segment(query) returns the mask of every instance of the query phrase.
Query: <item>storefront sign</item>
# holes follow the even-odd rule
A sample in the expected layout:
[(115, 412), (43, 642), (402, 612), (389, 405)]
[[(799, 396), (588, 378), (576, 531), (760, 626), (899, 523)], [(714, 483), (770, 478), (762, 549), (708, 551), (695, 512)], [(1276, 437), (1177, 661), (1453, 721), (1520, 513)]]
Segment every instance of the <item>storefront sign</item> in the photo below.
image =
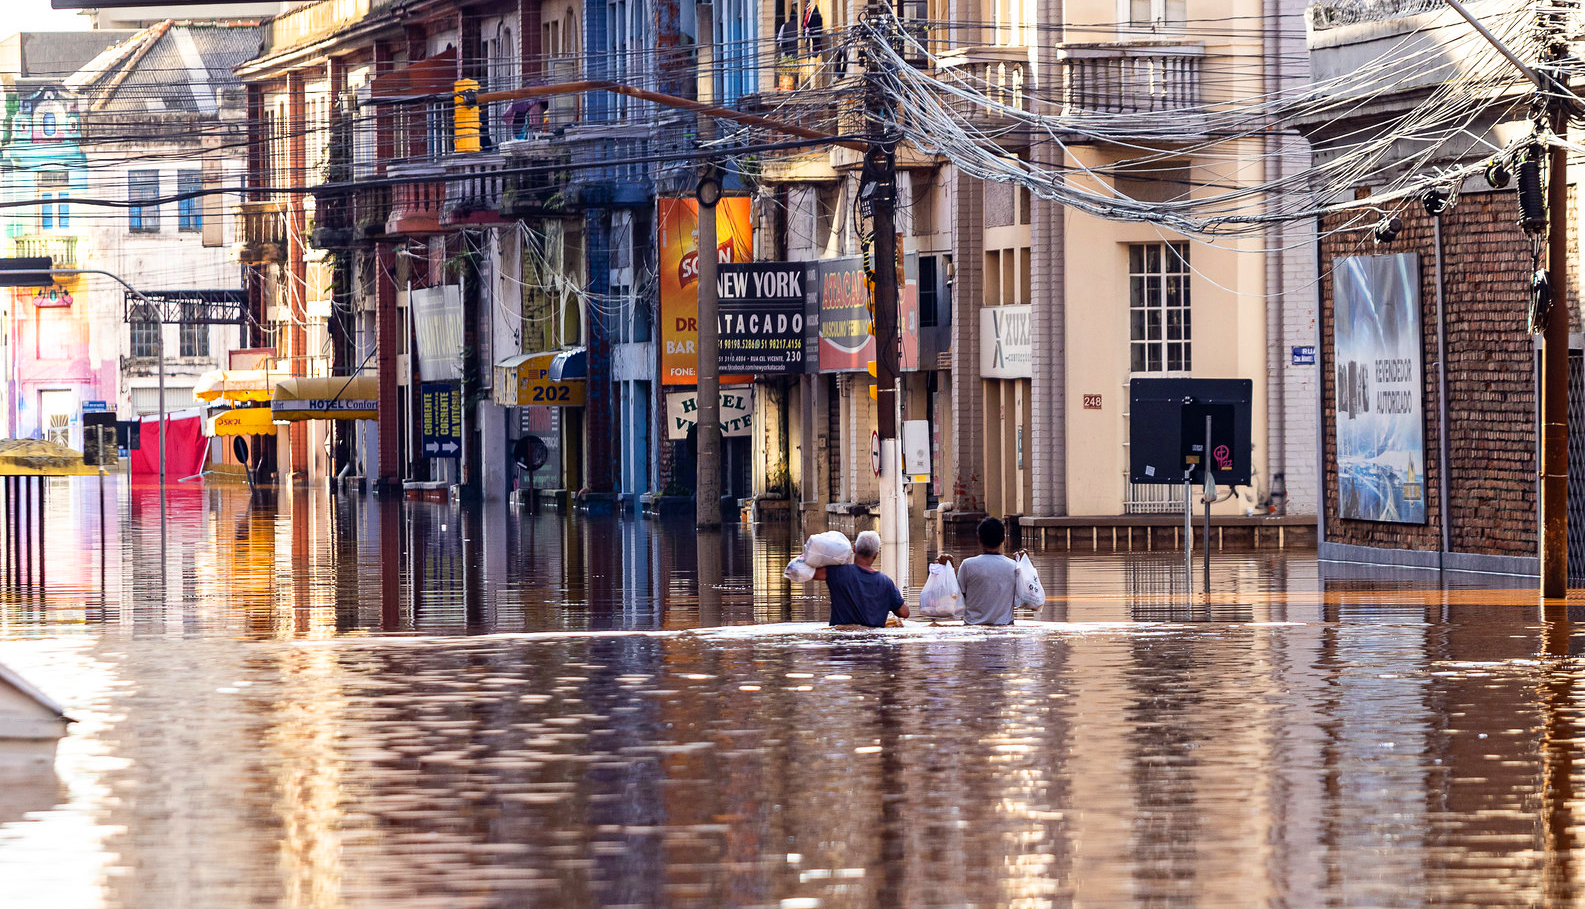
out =
[(725, 373), (752, 374), (756, 376), (798, 374), (804, 371), (804, 339), (806, 268), (805, 263), (735, 263), (721, 265), (718, 280), (720, 370)]
[(868, 307), (870, 295), (861, 257), (850, 257), (819, 262), (819, 367), (822, 372), (866, 371), (868, 361), (874, 360), (875, 340), (869, 332), (870, 318)]
[[(691, 198), (659, 198), (657, 202), (657, 253), (659, 269), (660, 301), (661, 382), (668, 385), (695, 385), (698, 353), (697, 306), (698, 272), (697, 202)], [(753, 239), (750, 203), (748, 197), (726, 197), (716, 207), (718, 263), (747, 262), (753, 260)]]
[[(721, 391), (719, 419), (723, 437), (749, 436), (752, 428), (752, 386)], [(698, 408), (695, 392), (676, 392), (667, 395), (667, 439), (672, 440), (686, 439), (697, 422)]]
[(982, 378), (1032, 378), (1032, 304), (1010, 305), (984, 307), (980, 309), (980, 374)]
[[(869, 362), (875, 359), (875, 339), (870, 333), (869, 291), (861, 256), (818, 262), (819, 370), (825, 372), (866, 371)], [(911, 253), (904, 256), (904, 267), (899, 274), (898, 294), (899, 368), (904, 371), (919, 369), (918, 257)]]
[(1340, 517), (1353, 519), (1418, 524), (1428, 521), (1424, 490), (1425, 458), (1423, 432), (1421, 342), (1418, 259), (1412, 253), (1386, 256), (1340, 257), (1334, 260), (1335, 337), (1333, 363), (1337, 372), (1334, 396)]
[(422, 433), (422, 453), (424, 457), (437, 457), (460, 458), (462, 433), (461, 424), (462, 413), (459, 387), (448, 383), (422, 383), (421, 429)]
[(504, 406), (522, 406), (583, 407), (586, 402), (586, 382), (582, 379), (555, 381), (550, 378), (550, 366), (562, 351), (552, 350), (538, 353), (522, 354), (506, 359), (495, 365), (495, 374), (491, 392), (493, 401)]

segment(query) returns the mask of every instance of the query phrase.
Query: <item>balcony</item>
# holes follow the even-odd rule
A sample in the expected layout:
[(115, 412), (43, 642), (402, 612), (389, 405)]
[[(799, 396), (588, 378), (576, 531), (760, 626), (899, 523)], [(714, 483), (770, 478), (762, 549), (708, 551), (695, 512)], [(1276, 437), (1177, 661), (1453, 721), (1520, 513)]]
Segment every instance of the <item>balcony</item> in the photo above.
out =
[[(990, 45), (957, 49), (943, 53), (938, 59), (938, 78), (984, 95), (994, 105), (1014, 111), (1024, 111), (1037, 88), (1034, 82), (1030, 48), (1019, 46)], [(949, 107), (980, 129), (1001, 129), (1011, 124), (1012, 118), (1003, 110), (948, 95), (943, 98)]]
[(445, 171), (442, 165), (425, 162), (403, 164), (393, 164), (387, 170), (387, 175), (394, 179), (411, 178), (416, 182), (397, 183), (393, 188), (391, 208), (385, 227), (386, 234), (406, 236), (424, 236), (444, 233), (446, 229), (442, 223), (442, 213), (446, 195)]
[(314, 193), (314, 205), (310, 221), (310, 242), (313, 247), (327, 250), (348, 248), (353, 243), (354, 214), (353, 194), (346, 189)]
[(237, 256), (242, 265), (256, 266), (284, 262), (287, 248), (286, 207), (284, 200), (247, 201), (236, 207), (235, 211), (241, 227), (241, 241), (238, 246)]
[(1203, 102), (1202, 77), (1203, 48), (1194, 46), (1128, 45), (1069, 45), (1058, 52), (1064, 79), (1064, 109), (1068, 115), (1111, 115), (1199, 108)]
[(78, 238), (74, 236), (37, 235), (13, 238), (13, 255), (17, 257), (50, 257), (54, 268), (74, 269), (79, 267), (77, 255)]
[(365, 243), (386, 237), (386, 227), (391, 213), (393, 192), (389, 186), (377, 186), (359, 189), (351, 198), (354, 243)]
[(509, 178), (501, 173), (508, 165), (500, 154), (478, 153), (450, 157), (444, 166), (448, 179), (444, 185), (444, 222), (449, 225), (501, 223), (504, 219), (500, 213), (503, 199), (510, 182)]

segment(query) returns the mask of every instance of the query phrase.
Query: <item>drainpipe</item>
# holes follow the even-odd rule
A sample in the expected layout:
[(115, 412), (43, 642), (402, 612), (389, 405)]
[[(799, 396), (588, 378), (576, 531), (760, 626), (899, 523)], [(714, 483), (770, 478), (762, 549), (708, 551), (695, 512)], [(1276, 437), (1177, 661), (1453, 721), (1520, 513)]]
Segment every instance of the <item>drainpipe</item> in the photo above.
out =
[(1446, 315), (1444, 293), (1444, 270), (1442, 231), (1442, 215), (1437, 213), (1433, 215), (1434, 271), (1437, 318), (1437, 351), (1439, 480), (1438, 484), (1441, 546), (1439, 566), (1445, 569), (1448, 555), (1451, 551), (1451, 528), (1449, 508), (1450, 464), (1448, 429), (1448, 413), (1446, 354)]

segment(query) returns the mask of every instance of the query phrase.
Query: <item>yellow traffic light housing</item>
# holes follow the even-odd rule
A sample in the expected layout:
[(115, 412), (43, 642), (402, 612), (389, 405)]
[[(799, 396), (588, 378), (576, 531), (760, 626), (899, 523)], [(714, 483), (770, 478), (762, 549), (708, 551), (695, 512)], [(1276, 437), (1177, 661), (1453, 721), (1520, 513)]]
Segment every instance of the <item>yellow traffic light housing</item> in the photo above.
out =
[(477, 103), (478, 81), (470, 79), (462, 79), (454, 83), (454, 142), (456, 152), (461, 153), (477, 152), (481, 150), (480, 112)]

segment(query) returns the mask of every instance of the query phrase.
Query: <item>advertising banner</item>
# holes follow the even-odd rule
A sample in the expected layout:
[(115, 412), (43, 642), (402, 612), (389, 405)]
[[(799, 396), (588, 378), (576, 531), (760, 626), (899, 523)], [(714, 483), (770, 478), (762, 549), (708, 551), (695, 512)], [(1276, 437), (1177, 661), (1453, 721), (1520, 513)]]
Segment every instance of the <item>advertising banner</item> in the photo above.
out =
[(1412, 253), (1386, 256), (1340, 257), (1334, 261), (1334, 312), (1335, 424), (1341, 518), (1419, 524), (1427, 522), (1424, 486), (1423, 388), (1418, 259)]
[(806, 263), (722, 263), (718, 279), (720, 371), (724, 373), (752, 374), (756, 376), (798, 374), (804, 371), (804, 342)]
[[(657, 198), (657, 256), (659, 271), (661, 366), (661, 382), (668, 385), (695, 385), (698, 351), (697, 310), (698, 268), (697, 201), (691, 198)], [(753, 237), (749, 199), (745, 197), (724, 197), (716, 207), (717, 235), (716, 242), (718, 263), (748, 262), (753, 259)]]
[[(875, 359), (875, 342), (870, 333), (869, 290), (866, 284), (862, 257), (855, 256), (818, 262), (819, 368), (820, 372), (866, 371), (868, 362)], [(901, 370), (919, 369), (918, 257), (911, 253), (904, 256), (904, 268), (899, 280), (898, 323), (900, 339), (899, 364)]]
[[(748, 436), (752, 429), (752, 385), (743, 388), (722, 390), (720, 396), (719, 422), (723, 436), (728, 437)], [(667, 394), (667, 440), (682, 440), (687, 438), (690, 430), (696, 425), (698, 410), (696, 392), (676, 392)]]

